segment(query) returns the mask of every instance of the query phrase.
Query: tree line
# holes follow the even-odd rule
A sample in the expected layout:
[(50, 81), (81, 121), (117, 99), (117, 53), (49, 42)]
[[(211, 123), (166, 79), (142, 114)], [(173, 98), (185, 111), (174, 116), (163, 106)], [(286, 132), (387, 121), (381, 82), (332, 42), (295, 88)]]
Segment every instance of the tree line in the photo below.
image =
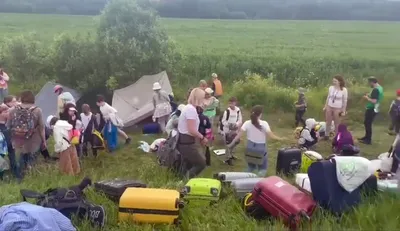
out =
[[(158, 12), (163, 17), (186, 18), (225, 19), (282, 19), (305, 20), (375, 20), (396, 21), (400, 21), (400, 1), (390, 0), (301, 0), (294, 1), (290, 0), (179, 0), (140, 0), (141, 2), (148, 1), (146, 4), (151, 4)], [(84, 15), (95, 15), (99, 14), (109, 0), (21, 0), (17, 1), (13, 0), (0, 0), (0, 12), (17, 13), (67, 14)]]

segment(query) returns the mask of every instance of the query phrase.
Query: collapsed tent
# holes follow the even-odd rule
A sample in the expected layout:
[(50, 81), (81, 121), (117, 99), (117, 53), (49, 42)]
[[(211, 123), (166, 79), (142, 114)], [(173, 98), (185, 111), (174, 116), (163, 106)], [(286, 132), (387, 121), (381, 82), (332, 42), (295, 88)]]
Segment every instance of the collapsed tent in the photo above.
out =
[[(43, 116), (43, 121), (46, 122), (47, 117), (50, 115), (55, 115), (57, 112), (57, 96), (54, 92), (54, 87), (58, 84), (51, 82), (47, 82), (42, 88), (39, 93), (35, 96), (35, 105), (41, 108)], [(64, 91), (70, 92), (77, 102), (80, 99), (81, 95), (79, 92), (70, 88), (63, 86)]]
[(152, 116), (154, 109), (152, 101), (153, 93), (152, 87), (154, 82), (159, 82), (163, 90), (167, 92), (168, 94), (172, 93), (172, 88), (167, 74), (164, 70), (163, 72), (153, 75), (146, 75), (142, 77), (137, 81), (133, 84), (124, 88), (120, 89), (114, 91), (112, 102), (112, 106), (118, 111), (118, 115), (123, 121), (125, 127), (130, 127), (135, 125)]

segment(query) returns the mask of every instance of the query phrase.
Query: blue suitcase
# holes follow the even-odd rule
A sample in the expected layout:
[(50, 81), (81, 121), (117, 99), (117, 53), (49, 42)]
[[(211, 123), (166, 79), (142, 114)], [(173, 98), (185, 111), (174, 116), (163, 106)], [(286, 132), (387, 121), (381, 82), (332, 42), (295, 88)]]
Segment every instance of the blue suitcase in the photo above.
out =
[(359, 204), (361, 200), (360, 187), (352, 192), (350, 193), (341, 187), (337, 179), (336, 168), (335, 160), (331, 159), (332, 160), (325, 160), (312, 163), (308, 170), (308, 174), (310, 181), (311, 188), (313, 195), (315, 201), (323, 208), (331, 212), (336, 215), (341, 215), (346, 211)]
[(158, 123), (149, 123), (144, 125), (142, 130), (143, 134), (156, 134), (160, 133), (160, 128)]

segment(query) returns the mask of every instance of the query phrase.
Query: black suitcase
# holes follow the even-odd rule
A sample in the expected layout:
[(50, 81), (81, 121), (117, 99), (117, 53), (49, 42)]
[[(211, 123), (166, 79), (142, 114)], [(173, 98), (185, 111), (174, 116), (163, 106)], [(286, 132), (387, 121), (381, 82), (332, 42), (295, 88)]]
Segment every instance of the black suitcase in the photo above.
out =
[(119, 202), (119, 200), (123, 193), (125, 192), (126, 188), (132, 187), (145, 188), (148, 186), (142, 182), (133, 180), (115, 179), (111, 180), (106, 180), (95, 183), (94, 186), (95, 190), (103, 193), (112, 200), (116, 202)]
[(361, 192), (368, 196), (372, 196), (376, 194), (378, 191), (378, 183), (377, 185), (378, 180), (376, 176), (374, 175), (372, 175), (360, 186)]
[(282, 175), (291, 175), (298, 172), (300, 168), (301, 164), (302, 151), (300, 149), (296, 148), (283, 148), (278, 151), (276, 167), (276, 171), (277, 175), (281, 174)]

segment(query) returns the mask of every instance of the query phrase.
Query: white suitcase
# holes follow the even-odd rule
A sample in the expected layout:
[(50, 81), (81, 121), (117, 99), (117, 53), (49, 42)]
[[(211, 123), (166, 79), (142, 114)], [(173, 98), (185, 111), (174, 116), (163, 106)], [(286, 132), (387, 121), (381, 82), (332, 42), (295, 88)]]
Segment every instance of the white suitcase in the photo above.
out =
[(310, 193), (312, 193), (310, 182), (308, 175), (309, 174), (300, 173), (298, 174), (296, 174), (296, 183), (297, 185)]

